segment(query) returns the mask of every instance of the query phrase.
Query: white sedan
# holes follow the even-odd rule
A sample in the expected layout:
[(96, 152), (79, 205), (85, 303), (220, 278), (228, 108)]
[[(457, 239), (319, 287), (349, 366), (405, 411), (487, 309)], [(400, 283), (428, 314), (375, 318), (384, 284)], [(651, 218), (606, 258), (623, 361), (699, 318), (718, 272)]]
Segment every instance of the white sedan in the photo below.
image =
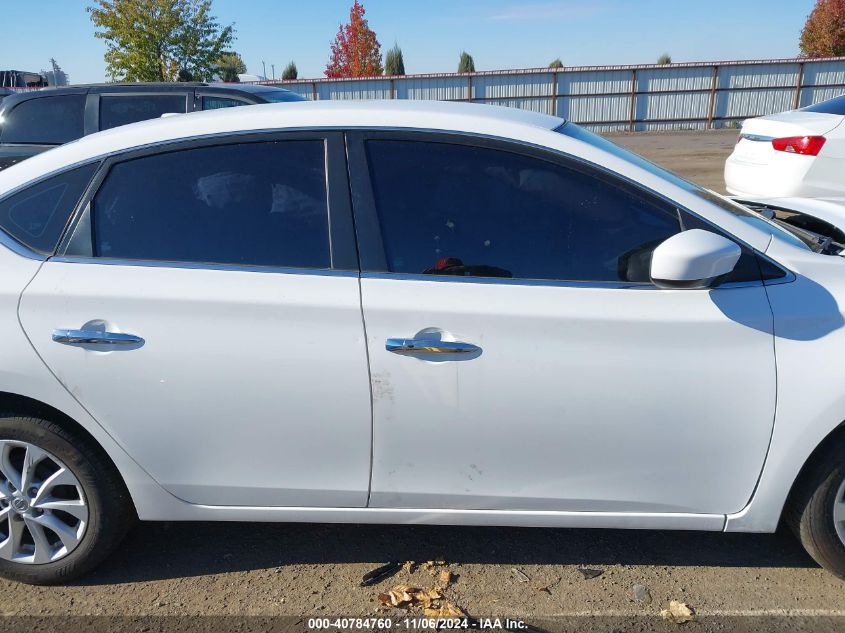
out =
[(60, 583), (91, 569), (113, 549), (134, 520), (302, 521), (677, 529), (772, 532), (785, 514), (816, 561), (845, 579), (845, 262), (842, 244), (698, 188), (560, 118), (480, 105), (415, 102), (320, 102), (271, 105), (179, 116), (116, 128), (43, 153), (0, 173), (0, 411), (0, 576), (32, 583)]
[(773, 115), (745, 120), (734, 151), (727, 160), (724, 173), (727, 190), (733, 194), (745, 197), (824, 197), (845, 195), (845, 99), (845, 95), (809, 107)]

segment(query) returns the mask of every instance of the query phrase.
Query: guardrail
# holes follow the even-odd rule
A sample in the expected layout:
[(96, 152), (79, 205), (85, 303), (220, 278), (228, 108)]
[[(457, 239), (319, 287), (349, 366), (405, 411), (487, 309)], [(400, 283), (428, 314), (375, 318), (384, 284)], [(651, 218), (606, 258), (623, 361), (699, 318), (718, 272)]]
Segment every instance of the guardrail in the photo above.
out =
[(672, 129), (703, 129), (736, 127), (743, 119), (801, 107), (845, 93), (845, 57), (679, 63), (664, 65), (595, 66), (488, 71), (462, 74), (444, 73), (364, 78), (316, 79), (258, 82), (285, 87), (311, 99), (430, 99), (486, 103), (511, 106), (552, 114), (602, 131)]

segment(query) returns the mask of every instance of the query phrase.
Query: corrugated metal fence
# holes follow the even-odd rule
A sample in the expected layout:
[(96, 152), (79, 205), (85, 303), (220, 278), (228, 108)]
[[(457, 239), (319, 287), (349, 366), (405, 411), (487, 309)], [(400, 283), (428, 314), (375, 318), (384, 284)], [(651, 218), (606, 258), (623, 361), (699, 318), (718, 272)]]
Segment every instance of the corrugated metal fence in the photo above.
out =
[(573, 67), (490, 71), (462, 74), (432, 74), (352, 79), (325, 79), (260, 82), (283, 86), (311, 99), (429, 99), (480, 102), (521, 108), (556, 115), (600, 131), (721, 128), (737, 126), (743, 119), (805, 106), (845, 93), (845, 57), (818, 59), (805, 58), (776, 60), (705, 62), (658, 65)]

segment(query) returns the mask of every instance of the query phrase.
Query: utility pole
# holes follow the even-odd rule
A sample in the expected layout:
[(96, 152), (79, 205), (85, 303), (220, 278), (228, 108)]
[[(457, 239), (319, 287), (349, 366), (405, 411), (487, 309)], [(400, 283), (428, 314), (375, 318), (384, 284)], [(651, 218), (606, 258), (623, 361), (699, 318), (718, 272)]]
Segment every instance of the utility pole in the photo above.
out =
[(263, 79), (267, 80), (266, 79), (266, 65), (264, 60), (262, 60), (263, 73), (262, 75)]
[(271, 64), (272, 79), (275, 81), (275, 68), (274, 64)]

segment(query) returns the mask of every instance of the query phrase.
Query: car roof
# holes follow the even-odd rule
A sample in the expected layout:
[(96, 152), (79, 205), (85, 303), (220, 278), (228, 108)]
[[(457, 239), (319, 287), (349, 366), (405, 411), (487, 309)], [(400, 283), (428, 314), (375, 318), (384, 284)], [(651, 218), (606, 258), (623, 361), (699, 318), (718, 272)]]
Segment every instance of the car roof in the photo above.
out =
[(27, 159), (0, 172), (0, 192), (68, 166), (129, 149), (197, 137), (291, 129), (419, 129), (484, 135), (525, 140), (561, 126), (565, 121), (557, 117), (508, 107), (452, 102), (400, 100), (378, 101), (311, 101), (253, 105), (248, 108), (229, 108), (184, 114), (149, 120), (117, 127), (87, 136)]
[(126, 82), (111, 83), (76, 84), (71, 86), (53, 87), (23, 92), (12, 92), (9, 96), (14, 96), (14, 101), (8, 103), (16, 103), (30, 99), (46, 97), (64, 94), (74, 94), (126, 92), (182, 92), (199, 88), (224, 92), (241, 92), (258, 95), (265, 93), (282, 91), (296, 93), (281, 87), (264, 85), (218, 82), (214, 83), (198, 82), (148, 82), (144, 83)]

